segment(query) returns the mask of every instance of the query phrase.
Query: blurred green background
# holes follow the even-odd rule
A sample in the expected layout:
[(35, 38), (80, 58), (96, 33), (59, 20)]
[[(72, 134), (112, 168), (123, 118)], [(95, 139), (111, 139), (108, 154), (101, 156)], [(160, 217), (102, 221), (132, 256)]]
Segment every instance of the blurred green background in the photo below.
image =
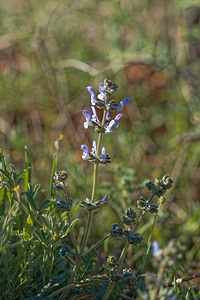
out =
[[(70, 197), (77, 203), (91, 193), (91, 165), (81, 159), (80, 145), (84, 143), (90, 144), (95, 136), (92, 130), (86, 131), (83, 127), (84, 116), (80, 113), (82, 109), (89, 109), (90, 99), (86, 86), (91, 85), (97, 92), (99, 83), (106, 77), (119, 84), (119, 88), (115, 98), (117, 102), (126, 96), (135, 100), (125, 108), (123, 119), (114, 135), (103, 137), (103, 144), (112, 158), (111, 166), (103, 166), (100, 171), (101, 182), (97, 194), (101, 197), (105, 192), (110, 193), (112, 201), (107, 210), (98, 214), (93, 229), (96, 238), (102, 236), (104, 230), (98, 223), (105, 224), (108, 232), (113, 221), (117, 220), (119, 211), (124, 212), (127, 206), (134, 206), (139, 196), (147, 193), (139, 187), (145, 179), (153, 179), (169, 173), (174, 181), (174, 187), (163, 209), (154, 236), (164, 247), (171, 238), (175, 239), (184, 255), (188, 270), (198, 268), (200, 236), (200, 208), (199, 204), (200, 182), (200, 38), (200, 1), (181, 0), (171, 1), (149, 0), (106, 0), (59, 1), (11, 0), (0, 2), (0, 144), (7, 157), (20, 171), (24, 166), (24, 145), (28, 146), (31, 152), (33, 167), (33, 183), (40, 183), (45, 190), (44, 197), (50, 197), (49, 189), (52, 164), (52, 156), (55, 151), (54, 142), (63, 134), (58, 163), (60, 169), (67, 169), (69, 176)], [(80, 210), (81, 215), (85, 217), (85, 211), (79, 209), (77, 204), (74, 214)]]

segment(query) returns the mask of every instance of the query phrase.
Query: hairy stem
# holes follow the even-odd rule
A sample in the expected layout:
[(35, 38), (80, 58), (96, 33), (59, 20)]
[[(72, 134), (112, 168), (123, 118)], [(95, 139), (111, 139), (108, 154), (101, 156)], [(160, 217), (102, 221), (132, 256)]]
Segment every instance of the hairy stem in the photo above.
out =
[[(85, 247), (87, 243), (91, 228), (93, 216), (93, 211), (90, 211), (88, 215), (88, 219), (87, 224), (84, 235), (81, 247), (80, 254), (83, 254)], [(93, 180), (93, 185), (92, 189), (91, 202), (94, 202), (97, 185), (98, 173), (98, 167), (99, 163), (97, 162), (94, 163)], [(98, 134), (98, 138), (96, 155), (97, 157), (99, 156), (100, 148), (102, 137), (103, 132), (99, 132)], [(106, 118), (106, 110), (104, 110), (102, 122), (102, 127), (104, 126)]]
[[(78, 254), (79, 253), (78, 248), (76, 241), (75, 236), (73, 229), (74, 228), (71, 228), (70, 233), (73, 245), (76, 253)], [(70, 212), (68, 210), (67, 215), (67, 216), (69, 224), (71, 224), (72, 223), (71, 216)]]

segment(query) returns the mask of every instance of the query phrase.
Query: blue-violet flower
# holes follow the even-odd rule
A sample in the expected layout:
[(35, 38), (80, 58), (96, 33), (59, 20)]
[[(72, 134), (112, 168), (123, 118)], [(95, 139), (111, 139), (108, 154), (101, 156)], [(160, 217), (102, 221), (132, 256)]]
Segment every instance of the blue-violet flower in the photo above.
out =
[(91, 104), (94, 105), (96, 104), (96, 95), (94, 89), (90, 86), (88, 86), (87, 89), (89, 92), (91, 96)]
[(97, 147), (95, 139), (92, 144), (93, 148), (92, 146), (92, 155), (93, 153), (96, 157)]
[(95, 107), (93, 106), (91, 106), (92, 112), (93, 110), (92, 121), (94, 120), (94, 121), (98, 120), (98, 118)]
[(100, 94), (105, 94), (105, 90), (104, 85), (105, 84), (101, 83), (99, 85), (99, 90)]
[(89, 125), (90, 126), (93, 126), (92, 121), (91, 115), (89, 111), (87, 110), (83, 110), (82, 112), (86, 119), (86, 122), (84, 122), (84, 128), (87, 129)]
[(81, 145), (81, 149), (83, 150), (83, 155), (82, 156), (83, 160), (87, 160), (89, 157), (89, 150), (87, 145)]
[(113, 133), (113, 129), (118, 127), (119, 125), (119, 121), (118, 123), (119, 119), (124, 115), (121, 113), (119, 113), (115, 118), (115, 119), (110, 121), (110, 122), (106, 128), (105, 133), (107, 134), (111, 134)]
[(152, 244), (152, 256), (153, 256), (157, 258), (161, 258), (162, 253), (162, 249), (160, 249), (159, 244), (157, 241), (154, 241)]
[(125, 105), (131, 102), (132, 100), (129, 98), (127, 97), (122, 100), (121, 101), (117, 107), (117, 111), (121, 111)]
[(102, 149), (102, 154), (100, 156), (100, 161), (104, 163), (105, 162), (106, 162), (107, 157), (106, 153), (106, 149), (104, 146)]

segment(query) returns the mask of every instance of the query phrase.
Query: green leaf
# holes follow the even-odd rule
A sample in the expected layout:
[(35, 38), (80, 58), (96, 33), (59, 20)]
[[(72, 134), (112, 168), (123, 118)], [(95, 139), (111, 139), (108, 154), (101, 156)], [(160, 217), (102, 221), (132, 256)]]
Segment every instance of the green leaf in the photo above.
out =
[(55, 172), (57, 168), (57, 164), (56, 160), (57, 158), (56, 153), (54, 153), (53, 158), (53, 163), (52, 170), (51, 181), (50, 185), (51, 193), (51, 198), (54, 198), (55, 192), (53, 188), (54, 178)]
[(79, 220), (80, 219), (77, 219), (73, 220), (71, 224), (69, 226), (66, 232), (65, 236), (68, 234), (75, 225)]
[(188, 300), (190, 300), (190, 294), (191, 288), (189, 286), (187, 292), (185, 299)]
[(25, 147), (25, 164), (27, 172), (26, 173), (24, 179), (24, 188), (27, 193), (28, 190), (28, 184), (31, 184), (31, 162), (30, 153), (26, 145)]
[(28, 216), (29, 214), (29, 210), (21, 201), (20, 204), (25, 212), (27, 213)]
[(174, 289), (178, 297), (179, 294), (178, 287), (176, 280), (176, 277), (174, 275)]
[(28, 171), (32, 168), (30, 167), (28, 167), (22, 171), (18, 174), (18, 179), (23, 179)]
[(0, 149), (0, 158), (1, 168), (4, 170), (6, 170), (6, 164), (4, 156), (2, 149)]
[(33, 197), (31, 193), (29, 192), (25, 192), (26, 198), (30, 206), (33, 210), (37, 210), (37, 209), (34, 198)]
[(38, 197), (42, 194), (44, 190), (40, 190), (40, 185), (38, 184), (36, 184), (33, 190), (34, 199)]
[(32, 233), (34, 228), (33, 227), (33, 221), (30, 215), (29, 215), (26, 222), (23, 232), (26, 236), (30, 237), (31, 233)]
[(3, 174), (7, 179), (10, 185), (13, 186), (14, 184), (11, 178), (10, 179), (10, 175), (6, 170), (0, 169), (0, 172), (4, 173)]
[(48, 230), (51, 230), (51, 225), (47, 217), (42, 215), (40, 217), (40, 221), (42, 221), (42, 223), (46, 226)]
[(0, 189), (0, 214), (1, 216), (4, 215), (5, 206), (6, 198), (6, 193), (7, 195), (6, 188), (4, 187)]
[(45, 201), (44, 199), (40, 205), (39, 204), (38, 211), (41, 211), (45, 209), (53, 204), (54, 204), (54, 202), (47, 199), (45, 199)]
[(35, 230), (35, 233), (39, 240), (40, 240), (41, 244), (45, 245), (47, 248), (47, 244), (46, 246), (44, 238), (42, 234), (39, 230)]

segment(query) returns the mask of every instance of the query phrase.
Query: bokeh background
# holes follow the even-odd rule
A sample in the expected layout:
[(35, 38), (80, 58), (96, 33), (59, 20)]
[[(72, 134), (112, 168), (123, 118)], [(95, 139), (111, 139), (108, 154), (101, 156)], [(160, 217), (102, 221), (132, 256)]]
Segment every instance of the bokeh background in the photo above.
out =
[[(92, 167), (89, 163), (82, 161), (80, 147), (84, 143), (90, 144), (95, 136), (92, 130), (86, 131), (83, 126), (84, 118), (80, 110), (89, 108), (91, 98), (85, 86), (92, 85), (97, 92), (99, 83), (106, 77), (119, 84), (119, 88), (115, 98), (117, 102), (126, 96), (135, 100), (127, 106), (119, 127), (113, 135), (104, 137), (103, 142), (112, 158), (113, 164), (100, 168), (99, 197), (109, 192), (112, 200), (105, 210), (96, 215), (91, 243), (104, 235), (105, 228), (99, 225), (104, 224), (108, 231), (111, 225), (128, 206), (134, 206), (139, 196), (145, 196), (147, 192), (143, 188), (145, 180), (168, 174), (174, 179), (174, 186), (162, 211), (153, 237), (164, 247), (171, 239), (175, 239), (182, 255), (183, 261), (187, 262), (181, 272), (192, 272), (198, 269), (200, 235), (200, 208), (199, 203), (200, 183), (200, 1), (182, 0), (169, 1), (151, 0), (100, 0), (49, 1), (45, 0), (9, 0), (0, 2), (0, 144), (7, 158), (21, 170), (24, 166), (24, 145), (28, 146), (31, 153), (33, 168), (33, 183), (40, 183), (44, 191), (43, 198), (50, 195), (50, 177), (52, 166), (52, 155), (56, 151), (54, 143), (62, 133), (63, 137), (60, 147), (58, 165), (60, 169), (66, 169), (69, 173), (69, 192), (76, 205), (74, 212), (80, 214), (80, 236), (85, 224), (82, 220), (86, 213), (78, 207), (78, 202), (86, 197), (90, 197), (92, 180), (91, 175)], [(146, 251), (141, 248), (137, 258)], [(113, 248), (114, 242), (104, 247)]]

